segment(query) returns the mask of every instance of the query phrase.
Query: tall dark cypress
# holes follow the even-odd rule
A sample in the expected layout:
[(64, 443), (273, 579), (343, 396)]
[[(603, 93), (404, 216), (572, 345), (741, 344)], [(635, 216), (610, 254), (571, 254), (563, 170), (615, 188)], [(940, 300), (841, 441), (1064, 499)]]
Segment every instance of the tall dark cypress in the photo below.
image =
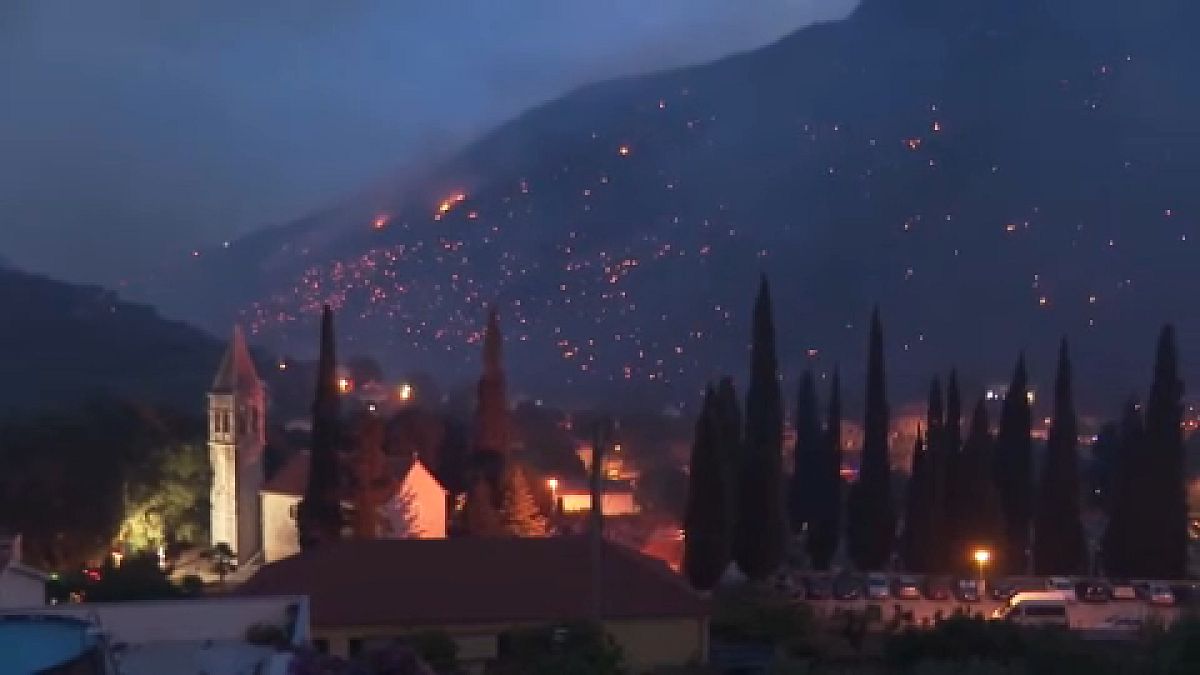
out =
[(926, 427), (926, 450), (929, 480), (928, 488), (930, 493), (927, 516), (928, 520), (928, 542), (923, 562), (926, 572), (945, 572), (944, 562), (948, 556), (946, 541), (948, 525), (946, 521), (947, 469), (947, 460), (944, 453), (945, 413), (940, 382), (936, 375), (931, 382), (928, 397)]
[(946, 413), (939, 451), (943, 465), (944, 492), (941, 502), (943, 517), (942, 539), (940, 545), (941, 558), (940, 565), (944, 571), (957, 570), (961, 563), (961, 553), (963, 546), (963, 522), (966, 478), (962, 458), (961, 401), (956, 370), (952, 369), (948, 377), (946, 392)]
[(1014, 370), (1012, 380), (1005, 396), (996, 444), (995, 476), (1005, 519), (1005, 550), (998, 553), (997, 569), (1003, 569), (1013, 574), (1026, 572), (1030, 529), (1032, 525), (1034, 494), (1034, 483), (1031, 429), (1032, 419), (1024, 355), (1020, 354)]
[(822, 438), (815, 382), (811, 371), (806, 371), (802, 377), (798, 394), (795, 430), (796, 436), (793, 454), (793, 471), (789, 483), (788, 500), (791, 531), (795, 533), (806, 532), (812, 517), (816, 495), (817, 468), (819, 458), (822, 453)]
[(1061, 342), (1055, 388), (1054, 414), (1047, 441), (1046, 454), (1039, 487), (1034, 534), (1034, 571), (1038, 575), (1057, 574), (1067, 575), (1085, 573), (1087, 565), (1086, 543), (1080, 515), (1080, 488), (1077, 452), (1077, 423), (1073, 400), (1070, 361), (1066, 339)]
[(1127, 404), (1120, 424), (1114, 469), (1107, 499), (1110, 505), (1109, 516), (1103, 543), (1103, 557), (1104, 571), (1110, 576), (1130, 578), (1150, 576), (1145, 553), (1142, 549), (1148, 514), (1144, 512), (1149, 495), (1144, 448), (1145, 432), (1140, 411), (1136, 399), (1131, 398)]
[(323, 310), (319, 361), (314, 404), (312, 410), (312, 436), (307, 485), (297, 513), (298, 540), (302, 548), (309, 548), (339, 540), (342, 530), (340, 463), (341, 445), (340, 392), (338, 386), (332, 309), (327, 304)]
[(931, 520), (930, 516), (933, 505), (933, 464), (921, 430), (919, 428), (914, 447), (906, 500), (906, 507), (901, 552), (906, 568), (911, 571), (930, 572), (929, 555), (932, 543), (930, 530)]
[(1185, 481), (1185, 455), (1182, 434), (1182, 398), (1184, 387), (1178, 373), (1178, 361), (1174, 327), (1166, 324), (1162, 330), (1158, 341), (1153, 380), (1146, 406), (1144, 461), (1147, 467), (1146, 518), (1142, 553), (1154, 577), (1176, 579), (1183, 578), (1187, 571), (1187, 531), (1188, 525)]
[(787, 531), (783, 493), (782, 460), (783, 412), (775, 344), (775, 336), (769, 287), (764, 275), (754, 306), (751, 375), (746, 399), (745, 430), (734, 553), (734, 557), (742, 571), (752, 580), (761, 580), (777, 570), (785, 558)]
[(864, 570), (881, 570), (888, 565), (894, 541), (895, 519), (891, 496), (888, 450), (889, 412), (886, 398), (882, 328), (877, 307), (872, 315), (869, 343), (866, 407), (862, 459), (858, 480), (852, 487), (848, 507), (847, 537), (850, 556), (858, 568)]
[(490, 452), (505, 457), (509, 451), (510, 425), (506, 394), (506, 382), (502, 359), (502, 337), (497, 309), (493, 308), (489, 310), (487, 324), (483, 339), (483, 368), (477, 387), (477, 401), (474, 419), (474, 452)]
[(730, 561), (732, 528), (729, 466), (720, 446), (720, 412), (714, 390), (710, 384), (706, 392), (702, 409), (695, 426), (695, 433), (690, 466), (688, 492), (684, 520), (685, 540), (683, 562), (684, 572), (693, 587), (699, 590), (710, 590), (718, 584)]
[(972, 566), (972, 552), (981, 549), (989, 550), (996, 557), (1003, 549), (1004, 516), (993, 475), (993, 440), (990, 432), (988, 416), (984, 403), (981, 399), (975, 407), (969, 433), (962, 452), (962, 462), (967, 483), (964, 493), (964, 527), (961, 540), (963, 547), (957, 552), (960, 569), (969, 570)]
[(816, 468), (817, 477), (814, 481), (814, 492), (813, 514), (806, 543), (809, 556), (814, 568), (822, 571), (829, 570), (840, 540), (842, 501), (842, 489), (841, 468), (842, 455), (840, 379), (838, 371), (835, 367), (830, 387), (830, 397), (826, 427)]

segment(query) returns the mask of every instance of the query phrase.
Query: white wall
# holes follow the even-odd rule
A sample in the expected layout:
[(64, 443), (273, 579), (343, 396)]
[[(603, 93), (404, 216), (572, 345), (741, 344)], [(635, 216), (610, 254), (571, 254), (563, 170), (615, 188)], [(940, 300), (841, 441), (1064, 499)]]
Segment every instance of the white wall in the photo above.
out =
[(295, 515), (300, 499), (296, 496), (262, 492), (263, 546), (265, 562), (270, 563), (291, 556), (299, 551), (298, 533)]
[(0, 572), (0, 608), (33, 607), (45, 604), (46, 600), (45, 581), (15, 569), (8, 568)]

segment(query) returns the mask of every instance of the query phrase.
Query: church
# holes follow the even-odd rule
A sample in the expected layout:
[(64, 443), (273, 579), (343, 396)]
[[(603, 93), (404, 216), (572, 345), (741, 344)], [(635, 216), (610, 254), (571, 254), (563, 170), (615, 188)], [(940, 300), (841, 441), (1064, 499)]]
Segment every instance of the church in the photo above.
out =
[[(229, 544), (240, 564), (277, 561), (298, 552), (297, 513), (309, 474), (309, 454), (294, 455), (269, 482), (265, 474), (267, 411), (267, 391), (255, 368), (242, 330), (236, 326), (208, 396), (208, 447), (211, 466), (210, 521), (212, 545)], [(389, 462), (388, 471), (391, 478), (391, 497), (380, 506), (380, 538), (445, 538), (447, 526), (447, 491), (417, 457), (403, 462)], [(348, 495), (342, 499), (343, 511), (352, 508)]]

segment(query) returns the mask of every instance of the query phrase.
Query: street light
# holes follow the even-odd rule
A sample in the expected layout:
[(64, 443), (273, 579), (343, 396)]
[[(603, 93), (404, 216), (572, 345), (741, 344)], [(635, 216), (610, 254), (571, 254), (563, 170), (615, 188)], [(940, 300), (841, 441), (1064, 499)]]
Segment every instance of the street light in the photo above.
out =
[(980, 593), (982, 594), (984, 579), (984, 569), (991, 559), (991, 552), (987, 549), (980, 548), (975, 550), (973, 556), (975, 562), (977, 563), (979, 571), (979, 579)]
[(552, 493), (552, 499), (557, 506), (557, 489), (559, 485), (558, 479), (552, 477), (547, 480), (547, 484), (550, 489)]

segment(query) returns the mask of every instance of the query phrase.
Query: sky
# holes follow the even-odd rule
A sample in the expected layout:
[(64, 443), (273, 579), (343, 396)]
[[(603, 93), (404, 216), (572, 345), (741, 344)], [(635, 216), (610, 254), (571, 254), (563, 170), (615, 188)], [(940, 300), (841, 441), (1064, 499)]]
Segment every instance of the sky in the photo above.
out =
[(185, 249), (215, 245), (261, 227), (287, 221), (382, 180), (425, 168), (498, 123), (587, 82), (703, 62), (766, 44), (813, 21), (841, 18), (850, 12), (857, 0), (607, 0), (600, 2), (541, 0), (402, 2), (383, 0), (330, 3), (323, 0), (218, 0), (202, 3), (161, 3), (150, 0), (11, 0), (0, 5), (0, 256), (21, 267), (70, 280), (111, 282)]

